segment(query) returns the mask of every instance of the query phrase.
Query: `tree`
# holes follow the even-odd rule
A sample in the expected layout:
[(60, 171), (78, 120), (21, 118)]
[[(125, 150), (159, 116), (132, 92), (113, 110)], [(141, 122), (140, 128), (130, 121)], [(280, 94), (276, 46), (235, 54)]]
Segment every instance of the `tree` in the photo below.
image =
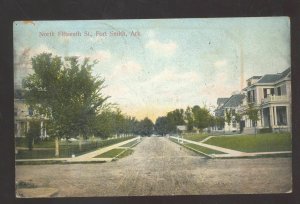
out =
[(192, 130), (193, 132), (194, 122), (193, 113), (191, 108), (189, 106), (186, 108), (185, 115), (185, 119), (187, 122), (187, 131), (191, 132)]
[(148, 136), (152, 134), (153, 132), (153, 127), (154, 125), (152, 121), (147, 117), (145, 118), (139, 122), (139, 132), (141, 136)]
[(242, 128), (240, 123), (242, 118), (242, 115), (237, 112), (234, 112), (233, 116), (234, 116), (235, 121), (239, 124), (240, 130), (240, 132), (242, 132)]
[(168, 128), (168, 132), (173, 132), (174, 134), (177, 130), (177, 126), (180, 125), (185, 125), (184, 116), (184, 110), (182, 109), (174, 109), (176, 110), (167, 113)]
[(222, 117), (215, 117), (216, 124), (218, 128), (223, 129), (225, 124), (225, 119)]
[(192, 110), (194, 117), (194, 125), (202, 131), (205, 128), (209, 127), (210, 122), (210, 118), (211, 116), (209, 112), (205, 107), (201, 108), (201, 107), (197, 105), (193, 107)]
[(232, 113), (231, 109), (225, 109), (225, 120), (227, 124), (229, 127), (230, 130), (230, 125), (232, 121)]
[(38, 121), (34, 120), (30, 122), (30, 125), (28, 131), (27, 130), (26, 134), (28, 145), (28, 149), (31, 151), (33, 149), (33, 145), (35, 140), (39, 139), (40, 131), (40, 125)]
[(97, 115), (93, 125), (94, 130), (93, 131), (95, 136), (104, 139), (109, 137), (112, 136), (115, 132), (114, 114), (116, 114), (112, 111), (110, 110), (106, 110)]
[(256, 130), (257, 122), (259, 119), (259, 109), (255, 108), (253, 103), (250, 103), (248, 106), (248, 108), (245, 113), (248, 117), (250, 120), (254, 122), (255, 132), (256, 135)]
[(154, 128), (155, 126), (155, 130), (158, 134), (163, 136), (167, 134), (168, 132), (168, 120), (166, 116), (162, 117), (158, 117), (156, 120)]
[[(50, 53), (42, 53), (32, 58), (31, 60), (34, 73), (25, 78), (23, 86), (26, 89), (25, 96), (26, 103), (35, 110), (38, 115), (45, 115), (49, 118), (48, 127), (48, 131), (50, 135), (56, 138), (56, 149), (58, 149), (58, 139), (63, 137), (68, 138), (74, 136), (78, 136), (86, 138), (91, 134), (93, 134), (93, 124), (98, 112), (103, 108), (108, 97), (102, 96), (101, 91), (103, 88), (104, 79), (92, 76), (91, 70), (95, 63), (90, 63), (87, 58), (80, 64), (77, 57), (67, 57), (63, 60), (58, 56), (54, 56)], [(58, 151), (56, 151), (56, 156), (58, 156)]]

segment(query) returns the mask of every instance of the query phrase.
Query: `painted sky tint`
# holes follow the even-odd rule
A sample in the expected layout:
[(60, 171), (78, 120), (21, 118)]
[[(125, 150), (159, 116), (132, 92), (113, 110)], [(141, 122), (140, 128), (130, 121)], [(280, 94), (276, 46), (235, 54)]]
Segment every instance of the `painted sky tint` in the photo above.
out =
[[(52, 21), (14, 22), (14, 44), (15, 86), (19, 87), (23, 77), (30, 73), (30, 57), (43, 52), (50, 52), (56, 55), (65, 56), (78, 56), (82, 59), (87, 56), (92, 60), (99, 60), (98, 64), (94, 67), (93, 74), (104, 77), (106, 86), (104, 90), (105, 94), (111, 96), (110, 101), (118, 103), (123, 112), (140, 119), (147, 116), (154, 120), (158, 117), (173, 109), (196, 105), (211, 107), (215, 106), (218, 97), (229, 97), (233, 91), (240, 91), (241, 66), (244, 66), (244, 80), (254, 75), (260, 75), (281, 72), (290, 66), (290, 23), (288, 17), (271, 17), (269, 18), (231, 18), (197, 19), (131, 20), (62, 21)], [(95, 36), (96, 32), (125, 32), (128, 36)], [(56, 35), (60, 32), (80, 32), (82, 36), (72, 37), (60, 37)], [(39, 32), (54, 32), (55, 36), (39, 37)], [(130, 36), (131, 31), (139, 32), (141, 36)], [(83, 36), (86, 31), (94, 36)]]

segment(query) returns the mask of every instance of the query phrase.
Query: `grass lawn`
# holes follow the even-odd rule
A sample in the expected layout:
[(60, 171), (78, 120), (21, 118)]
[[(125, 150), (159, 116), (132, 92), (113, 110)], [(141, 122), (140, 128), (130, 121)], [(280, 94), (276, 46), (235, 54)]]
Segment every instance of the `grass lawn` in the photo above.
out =
[(128, 143), (121, 146), (122, 147), (130, 147), (134, 145), (139, 141), (135, 140), (133, 141)]
[[(46, 140), (37, 142), (34, 143), (33, 147), (40, 148), (55, 148), (55, 143), (54, 139), (48, 139), (50, 140)], [(26, 138), (15, 138), (15, 143), (16, 147), (23, 147), (27, 148), (28, 146), (28, 139)]]
[(170, 140), (180, 145), (182, 145), (196, 150), (205, 154), (226, 154), (223, 152), (221, 152), (214, 150), (204, 147), (194, 144), (188, 143), (185, 142), (184, 144), (178, 143), (177, 139), (171, 138), (170, 139)]
[(113, 158), (117, 156), (118, 155), (123, 152), (125, 153), (126, 149), (120, 148), (117, 148), (113, 149), (97, 156), (93, 158)]
[(208, 134), (200, 133), (196, 134), (196, 133), (194, 134), (184, 134), (183, 137), (185, 139), (194, 141), (198, 142), (204, 140), (206, 138), (210, 136)]
[(287, 151), (291, 151), (292, 149), (292, 138), (290, 133), (267, 133), (263, 134), (251, 135), (227, 136), (223, 136), (217, 137), (212, 138), (204, 143), (222, 147), (240, 151), (247, 152), (264, 152)]
[(209, 155), (210, 154), (225, 154), (224, 152), (220, 152), (215, 150), (204, 147), (194, 144), (189, 143), (185, 143), (184, 146), (186, 146), (196, 150), (204, 153)]
[[(133, 138), (134, 137), (128, 137), (126, 138), (120, 138), (107, 140), (91, 141), (88, 140), (83, 142), (81, 149), (79, 148), (78, 141), (70, 143), (68, 142), (60, 142), (59, 149), (59, 157), (62, 158), (69, 158), (74, 154), (77, 156), (96, 150), (96, 149), (104, 147)], [(35, 144), (33, 149), (31, 151), (27, 150), (19, 150), (17, 154), (16, 155), (16, 159), (33, 159), (54, 158), (55, 156), (55, 147), (54, 145), (52, 149), (45, 149), (41, 150), (35, 149), (34, 148), (48, 147), (48, 148), (55, 144), (53, 140), (51, 141), (43, 141), (38, 147), (38, 144)]]
[(118, 156), (119, 160), (121, 158), (123, 158), (132, 154), (134, 151), (133, 149), (128, 149), (120, 155)]

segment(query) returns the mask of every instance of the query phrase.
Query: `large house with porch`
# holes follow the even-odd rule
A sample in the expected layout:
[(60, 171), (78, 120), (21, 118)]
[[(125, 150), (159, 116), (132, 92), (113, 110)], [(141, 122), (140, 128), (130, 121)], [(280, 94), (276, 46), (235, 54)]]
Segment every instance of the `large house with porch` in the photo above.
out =
[[(245, 133), (254, 133), (255, 129), (263, 129), (267, 128), (271, 131), (291, 131), (291, 69), (289, 68), (280, 73), (274, 74), (268, 74), (261, 76), (254, 76), (246, 80), (247, 84), (240, 94), (235, 94), (228, 98), (217, 98), (218, 108), (214, 111), (216, 117), (222, 117), (226, 120), (226, 114), (232, 113), (230, 125), (226, 122), (225, 123), (224, 132), (228, 131), (232, 132), (241, 130)], [(258, 109), (259, 120), (257, 122), (251, 121), (245, 113), (249, 107), (249, 104), (253, 104), (253, 108)], [(243, 116), (238, 123), (234, 117), (235, 113)]]
[(259, 120), (256, 125), (255, 122), (250, 120), (247, 116), (243, 116), (243, 120), (245, 121), (245, 131), (253, 130), (253, 127), (258, 126), (256, 127), (260, 129), (265, 128), (269, 128), (273, 131), (291, 131), (291, 69), (289, 68), (280, 73), (274, 74), (267, 74), (263, 76), (256, 76), (252, 77), (247, 80), (247, 87), (243, 89), (247, 97), (246, 97), (242, 107), (238, 110), (242, 113), (246, 111), (248, 107), (248, 104), (253, 104), (255, 108), (259, 109)]

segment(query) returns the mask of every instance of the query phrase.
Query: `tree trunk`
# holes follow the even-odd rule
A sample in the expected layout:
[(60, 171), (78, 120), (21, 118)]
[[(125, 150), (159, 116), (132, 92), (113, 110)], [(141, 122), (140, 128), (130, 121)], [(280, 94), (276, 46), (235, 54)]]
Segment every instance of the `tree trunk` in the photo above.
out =
[(59, 139), (57, 136), (55, 139), (55, 157), (59, 157)]
[(79, 151), (82, 151), (82, 141), (83, 139), (81, 134), (79, 137)]

